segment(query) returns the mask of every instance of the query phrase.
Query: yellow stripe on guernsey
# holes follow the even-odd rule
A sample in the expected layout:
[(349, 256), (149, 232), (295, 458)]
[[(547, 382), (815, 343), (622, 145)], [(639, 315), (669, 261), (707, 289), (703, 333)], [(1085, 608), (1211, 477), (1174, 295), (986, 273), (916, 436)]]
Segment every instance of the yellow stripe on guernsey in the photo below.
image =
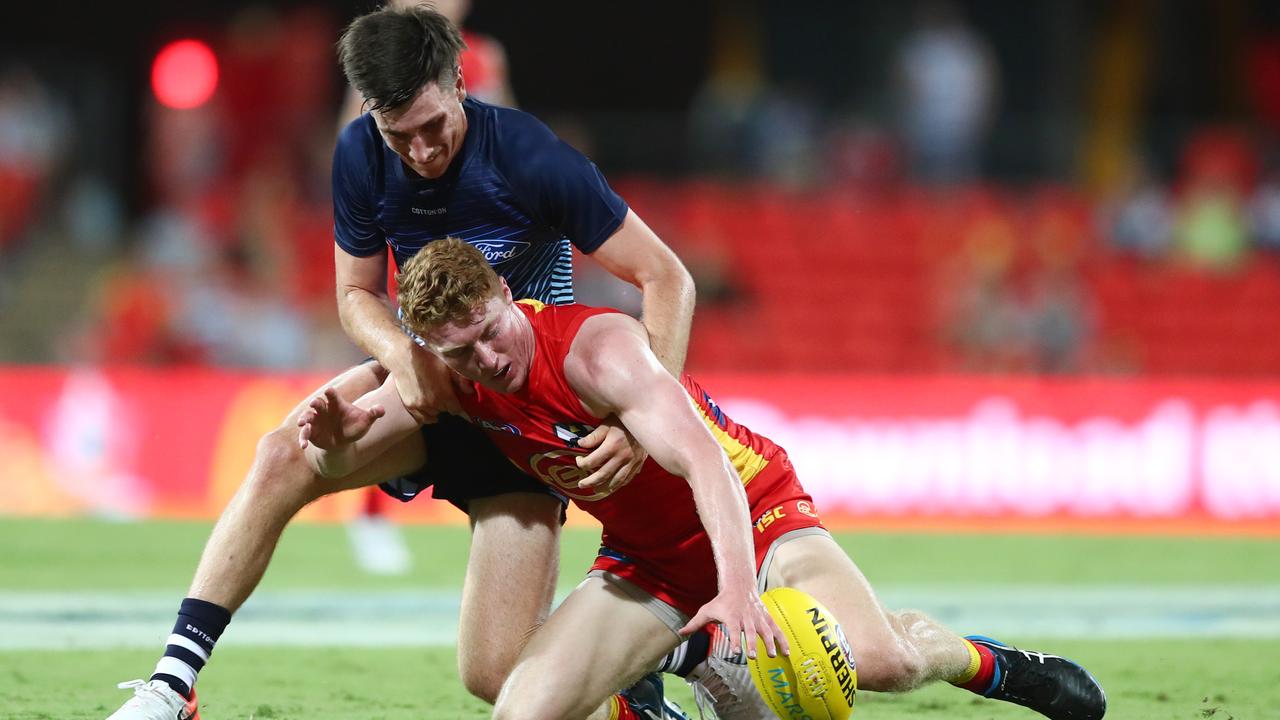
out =
[(539, 313), (547, 307), (545, 303), (535, 299), (520, 299), (515, 302), (528, 305), (534, 309), (535, 313)]
[(725, 452), (745, 487), (768, 465), (768, 460), (751, 448), (730, 435), (711, 418), (705, 409), (691, 397), (688, 398)]

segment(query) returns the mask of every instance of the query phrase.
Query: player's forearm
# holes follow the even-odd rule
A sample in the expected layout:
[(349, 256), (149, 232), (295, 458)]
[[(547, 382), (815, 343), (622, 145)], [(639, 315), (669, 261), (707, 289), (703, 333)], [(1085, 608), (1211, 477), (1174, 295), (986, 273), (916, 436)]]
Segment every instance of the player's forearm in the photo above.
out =
[(720, 589), (755, 587), (755, 557), (749, 509), (745, 494), (736, 474), (725, 460), (706, 466), (715, 468), (715, 472), (699, 471), (690, 474), (688, 480), (693, 492), (698, 515), (710, 539), (717, 570)]
[(317, 473), (323, 477), (329, 479), (345, 477), (356, 470), (357, 455), (355, 443), (348, 443), (336, 448), (322, 449), (312, 443), (307, 446), (305, 453), (308, 462)]
[(677, 261), (663, 267), (662, 271), (650, 277), (638, 279), (643, 296), (642, 321), (649, 336), (651, 348), (655, 356), (670, 373), (678, 378), (683, 370), (686, 356), (696, 297), (693, 279), (683, 266)]
[(402, 366), (404, 357), (411, 351), (413, 340), (404, 333), (384, 297), (360, 288), (348, 287), (339, 292), (338, 301), (340, 319), (345, 332), (353, 342), (389, 370), (394, 371)]

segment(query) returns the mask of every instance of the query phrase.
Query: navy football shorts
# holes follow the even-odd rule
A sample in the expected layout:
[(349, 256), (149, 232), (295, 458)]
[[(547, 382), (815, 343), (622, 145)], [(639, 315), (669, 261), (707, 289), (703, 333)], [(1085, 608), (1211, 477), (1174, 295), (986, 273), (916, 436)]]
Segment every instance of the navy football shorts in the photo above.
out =
[(381, 484), (380, 489), (397, 499), (407, 502), (428, 488), (432, 488), (432, 497), (445, 500), (466, 512), (469, 500), (516, 492), (542, 494), (557, 498), (561, 503), (567, 505), (567, 498), (516, 467), (478, 427), (457, 416), (441, 413), (438, 422), (422, 426), (421, 432), (426, 445), (427, 464), (418, 471)]

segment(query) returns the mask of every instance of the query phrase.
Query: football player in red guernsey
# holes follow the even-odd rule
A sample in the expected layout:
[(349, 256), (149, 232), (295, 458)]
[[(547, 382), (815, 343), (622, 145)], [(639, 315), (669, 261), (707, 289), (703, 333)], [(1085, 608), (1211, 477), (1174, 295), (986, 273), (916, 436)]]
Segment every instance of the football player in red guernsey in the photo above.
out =
[[(458, 240), (431, 243), (409, 262), (399, 279), (404, 322), (463, 380), (462, 405), (472, 422), (484, 428), (513, 463), (567, 496), (603, 523), (602, 549), (589, 575), (526, 644), (496, 703), (494, 718), (617, 718), (613, 694), (646, 673), (687, 634), (715, 621), (724, 626), (730, 659), (753, 653), (757, 633), (770, 651), (785, 651), (783, 636), (763, 608), (758, 592), (773, 586), (791, 586), (811, 594), (828, 607), (847, 631), (860, 685), (867, 690), (902, 691), (942, 679), (989, 697), (1009, 700), (1062, 720), (1102, 718), (1106, 708), (1103, 690), (1081, 666), (1057, 656), (1020, 651), (984, 637), (961, 638), (918, 611), (887, 612), (859, 570), (823, 528), (783, 449), (725, 416), (692, 377), (671, 377), (652, 353), (642, 324), (610, 309), (516, 301), (476, 248)], [(386, 452), (426, 455), (414, 438), (419, 425), (400, 403), (395, 387), (385, 386), (352, 404), (333, 394), (318, 396), (300, 420), (300, 437), (314, 466), (323, 474), (340, 478)], [(649, 460), (631, 483), (609, 494), (577, 486), (585, 475), (575, 441), (614, 414), (649, 453)]]

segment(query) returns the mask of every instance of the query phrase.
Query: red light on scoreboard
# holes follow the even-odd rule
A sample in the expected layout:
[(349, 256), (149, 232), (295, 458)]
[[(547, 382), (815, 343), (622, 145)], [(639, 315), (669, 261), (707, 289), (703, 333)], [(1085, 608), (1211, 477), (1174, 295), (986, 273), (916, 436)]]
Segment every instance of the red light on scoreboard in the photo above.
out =
[(158, 101), (169, 108), (186, 109), (199, 107), (208, 101), (217, 87), (218, 79), (218, 67), (216, 58), (209, 46), (202, 41), (188, 39), (171, 42), (158, 52), (153, 63), (151, 75), (152, 89)]

